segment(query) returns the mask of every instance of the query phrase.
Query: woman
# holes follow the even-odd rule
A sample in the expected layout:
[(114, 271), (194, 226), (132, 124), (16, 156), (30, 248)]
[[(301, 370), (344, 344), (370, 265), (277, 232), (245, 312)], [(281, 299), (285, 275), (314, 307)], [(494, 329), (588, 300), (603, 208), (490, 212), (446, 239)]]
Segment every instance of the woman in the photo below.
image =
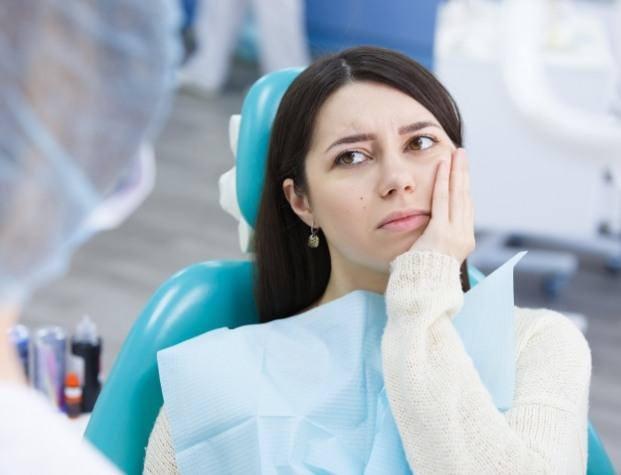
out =
[[(417, 474), (480, 473), (585, 473), (587, 421), (591, 360), (588, 344), (576, 327), (562, 315), (548, 310), (516, 309), (516, 390), (511, 410), (498, 412), (450, 321), (463, 304), (463, 293), (469, 289), (466, 258), (475, 246), (467, 157), (463, 149), (459, 111), (448, 93), (429, 72), (400, 53), (362, 46), (321, 59), (302, 72), (285, 93), (274, 121), (265, 182), (256, 229), (256, 298), (262, 323), (316, 309), (357, 289), (385, 294), (388, 319), (381, 341), (383, 375), (390, 405), (410, 468)], [(158, 418), (147, 448), (145, 467), (147, 474), (177, 471), (165, 409)]]

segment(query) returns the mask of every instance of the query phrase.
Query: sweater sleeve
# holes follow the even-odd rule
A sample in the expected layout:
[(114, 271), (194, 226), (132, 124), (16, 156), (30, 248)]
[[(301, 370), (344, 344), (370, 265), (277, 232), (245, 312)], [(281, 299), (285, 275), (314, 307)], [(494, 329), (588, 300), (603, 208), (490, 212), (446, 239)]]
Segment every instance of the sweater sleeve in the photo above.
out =
[(175, 453), (173, 445), (169, 422), (163, 406), (159, 413), (150, 436), (146, 450), (143, 474), (148, 475), (175, 475), (179, 473), (176, 462)]
[(388, 321), (382, 338), (382, 357), (386, 391), (408, 461), (416, 475), (437, 474), (584, 474), (586, 470), (588, 396), (591, 371), (591, 355), (587, 342), (574, 324), (563, 316), (552, 311), (534, 310), (528, 315), (533, 323), (527, 330), (519, 330), (523, 338), (517, 347), (516, 388), (512, 407), (505, 414), (496, 408), (461, 340), (451, 320), (463, 304), (459, 263), (455, 258), (433, 251), (409, 251), (394, 260), (386, 293)]

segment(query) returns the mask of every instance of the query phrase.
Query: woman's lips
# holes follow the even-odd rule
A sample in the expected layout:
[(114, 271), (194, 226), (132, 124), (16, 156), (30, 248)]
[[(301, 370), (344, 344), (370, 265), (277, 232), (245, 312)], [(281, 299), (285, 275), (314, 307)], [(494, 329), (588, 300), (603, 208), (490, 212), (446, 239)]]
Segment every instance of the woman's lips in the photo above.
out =
[(428, 223), (430, 216), (422, 214), (397, 219), (389, 222), (381, 226), (380, 229), (392, 231), (411, 231), (415, 230)]

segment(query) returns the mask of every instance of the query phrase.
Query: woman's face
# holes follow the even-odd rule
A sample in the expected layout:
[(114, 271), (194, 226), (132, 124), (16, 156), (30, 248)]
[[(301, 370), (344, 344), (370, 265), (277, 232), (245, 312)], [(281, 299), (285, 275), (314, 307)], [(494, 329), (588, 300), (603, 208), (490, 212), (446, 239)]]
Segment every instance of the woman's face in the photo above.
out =
[[(308, 183), (308, 196), (299, 196), (293, 193), (291, 180), (285, 180), (283, 187), (293, 209), (306, 224), (321, 228), (327, 239), (333, 263), (337, 260), (353, 268), (367, 268), (374, 271), (388, 272), (390, 261), (408, 250), (426, 228), (429, 218), (436, 168), (440, 160), (449, 158), (456, 148), (435, 117), (419, 103), (408, 95), (383, 84), (368, 82), (354, 82), (339, 89), (324, 103), (317, 117), (312, 143), (305, 164)], [(427, 214), (416, 218), (408, 218), (384, 224), (398, 213), (410, 216), (414, 211)]]

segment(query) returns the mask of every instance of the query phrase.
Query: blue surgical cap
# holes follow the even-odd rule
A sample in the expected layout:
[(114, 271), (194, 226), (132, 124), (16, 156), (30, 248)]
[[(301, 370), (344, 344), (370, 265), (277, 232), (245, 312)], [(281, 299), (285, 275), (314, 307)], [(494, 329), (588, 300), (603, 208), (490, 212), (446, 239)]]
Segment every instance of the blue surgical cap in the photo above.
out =
[(20, 302), (35, 288), (61, 272), (66, 266), (72, 249), (89, 235), (84, 223), (92, 212), (133, 168), (141, 146), (154, 136), (166, 109), (180, 52), (178, 34), (180, 17), (175, 0), (15, 0), (0, 3), (0, 302)]

